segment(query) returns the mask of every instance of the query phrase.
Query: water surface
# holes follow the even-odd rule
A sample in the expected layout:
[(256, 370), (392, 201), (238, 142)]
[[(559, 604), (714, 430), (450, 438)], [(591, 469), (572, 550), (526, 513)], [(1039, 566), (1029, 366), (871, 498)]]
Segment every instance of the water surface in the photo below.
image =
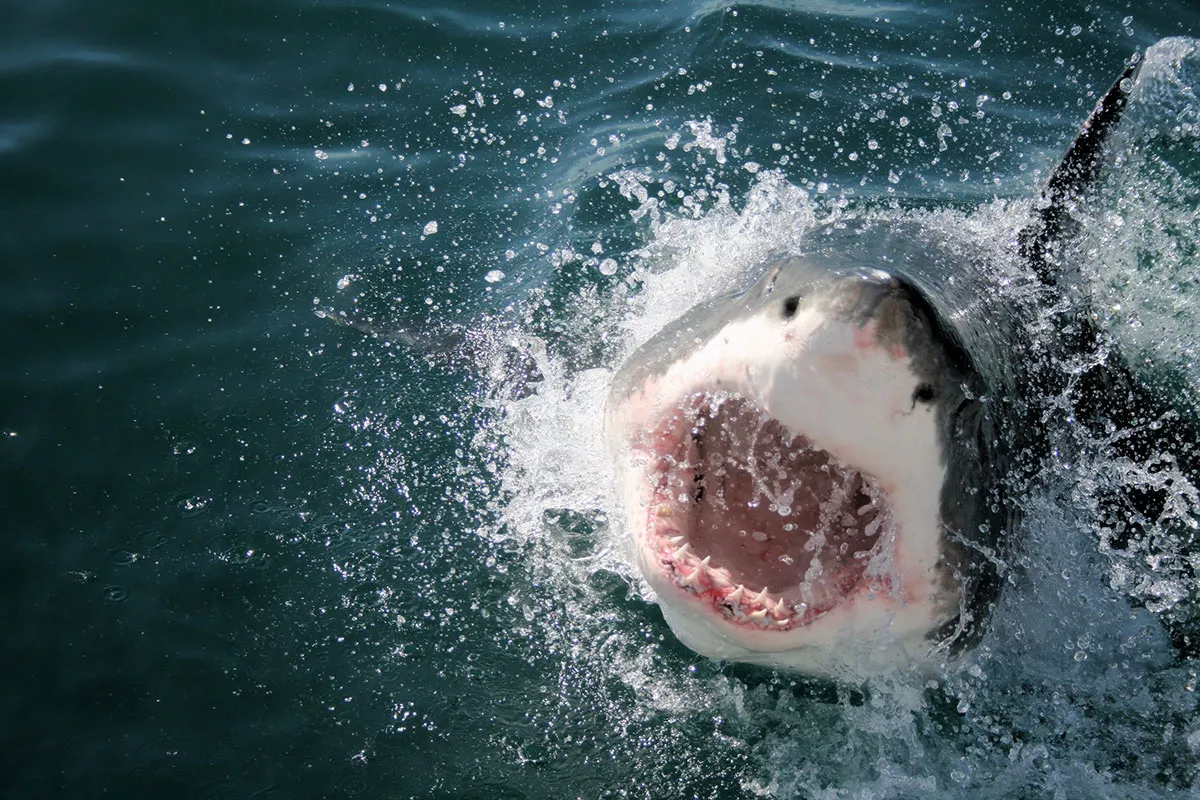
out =
[[(95, 3), (78, 0), (11, 8), (0, 41), (0, 298), (9, 326), (0, 366), (0, 508), (4, 508), (4, 794), (9, 796), (242, 797), (1169, 797), (1193, 792), (1197, 755), (1195, 666), (1175, 657), (1137, 572), (1124, 581), (1086, 517), (1089, 471), (1063, 464), (991, 638), (964, 669), (932, 680), (846, 687), (702, 660), (676, 643), (622, 554), (597, 424), (607, 379), (623, 352), (702, 296), (737, 283), (754, 258), (830, 212), (889, 206), (943, 214), (986, 247), (1001, 243), (1091, 107), (1136, 49), (1200, 31), (1200, 15), (1190, 3), (648, 3)], [(1131, 351), (1182, 378), (1181, 398), (1193, 391), (1196, 129), (1175, 131), (1151, 106), (1110, 206), (1137, 237), (1102, 244), (1085, 277)], [(341, 312), (382, 336), (332, 323)]]

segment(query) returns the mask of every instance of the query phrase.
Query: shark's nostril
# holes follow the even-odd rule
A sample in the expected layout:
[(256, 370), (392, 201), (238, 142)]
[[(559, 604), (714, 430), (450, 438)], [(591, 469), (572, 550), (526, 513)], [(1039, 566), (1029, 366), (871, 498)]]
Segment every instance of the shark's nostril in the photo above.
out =
[(783, 319), (789, 319), (794, 316), (798, 309), (801, 299), (800, 295), (794, 295), (785, 299), (783, 306)]

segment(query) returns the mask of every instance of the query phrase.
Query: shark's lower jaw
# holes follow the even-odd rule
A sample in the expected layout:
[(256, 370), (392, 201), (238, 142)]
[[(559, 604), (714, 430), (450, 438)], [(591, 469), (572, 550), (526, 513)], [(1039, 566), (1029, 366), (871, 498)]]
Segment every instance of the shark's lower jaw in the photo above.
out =
[(698, 606), (710, 610), (712, 623), (757, 634), (798, 632), (864, 593), (889, 593), (891, 570), (884, 568), (897, 533), (888, 495), (874, 478), (841, 462), (800, 435), (794, 435), (743, 397), (715, 391), (691, 394), (649, 436), (643, 498), (648, 500), (639, 550), (653, 584), (667, 581)]

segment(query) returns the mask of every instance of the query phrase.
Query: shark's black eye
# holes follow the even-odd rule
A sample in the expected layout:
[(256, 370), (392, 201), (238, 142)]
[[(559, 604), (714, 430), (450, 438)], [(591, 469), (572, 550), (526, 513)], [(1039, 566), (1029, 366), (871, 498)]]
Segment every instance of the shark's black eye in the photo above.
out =
[(785, 299), (783, 305), (783, 319), (789, 319), (795, 315), (801, 300), (800, 295), (794, 295)]
[(923, 383), (918, 385), (914, 391), (913, 396), (914, 405), (916, 402), (927, 403), (934, 401), (936, 395), (934, 387), (928, 383)]

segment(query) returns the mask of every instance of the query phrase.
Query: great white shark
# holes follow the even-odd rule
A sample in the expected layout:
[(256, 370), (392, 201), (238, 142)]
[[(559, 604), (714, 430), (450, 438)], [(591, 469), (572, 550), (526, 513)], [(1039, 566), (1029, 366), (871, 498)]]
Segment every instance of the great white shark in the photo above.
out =
[[(1020, 510), (1011, 496), (1048, 448), (1038, 399), (1069, 396), (1076, 422), (1090, 430), (1129, 429), (1113, 446), (1132, 458), (1145, 458), (1168, 446), (1195, 475), (1196, 434), (1118, 358), (1085, 302), (1068, 303), (1048, 348), (1034, 346), (1027, 333), (1040, 311), (1078, 293), (1067, 284), (1076, 211), (1101, 169), (1103, 144), (1120, 117), (1142, 61), (1136, 55), (1092, 113), (1044, 188), (1011, 254), (1027, 271), (1035, 302), (1017, 303), (995, 281), (996, 269), (954, 239), (910, 220), (835, 223), (806, 232), (798, 252), (779, 253), (764, 264), (754, 286), (694, 308), (634, 352), (616, 375), (607, 404), (605, 425), (634, 556), (670, 627), (684, 644), (704, 656), (853, 679), (910, 664), (938, 662), (963, 652), (981, 638), (1002, 584)], [(1082, 356), (1098, 365), (1068, 380), (1059, 360)]]

